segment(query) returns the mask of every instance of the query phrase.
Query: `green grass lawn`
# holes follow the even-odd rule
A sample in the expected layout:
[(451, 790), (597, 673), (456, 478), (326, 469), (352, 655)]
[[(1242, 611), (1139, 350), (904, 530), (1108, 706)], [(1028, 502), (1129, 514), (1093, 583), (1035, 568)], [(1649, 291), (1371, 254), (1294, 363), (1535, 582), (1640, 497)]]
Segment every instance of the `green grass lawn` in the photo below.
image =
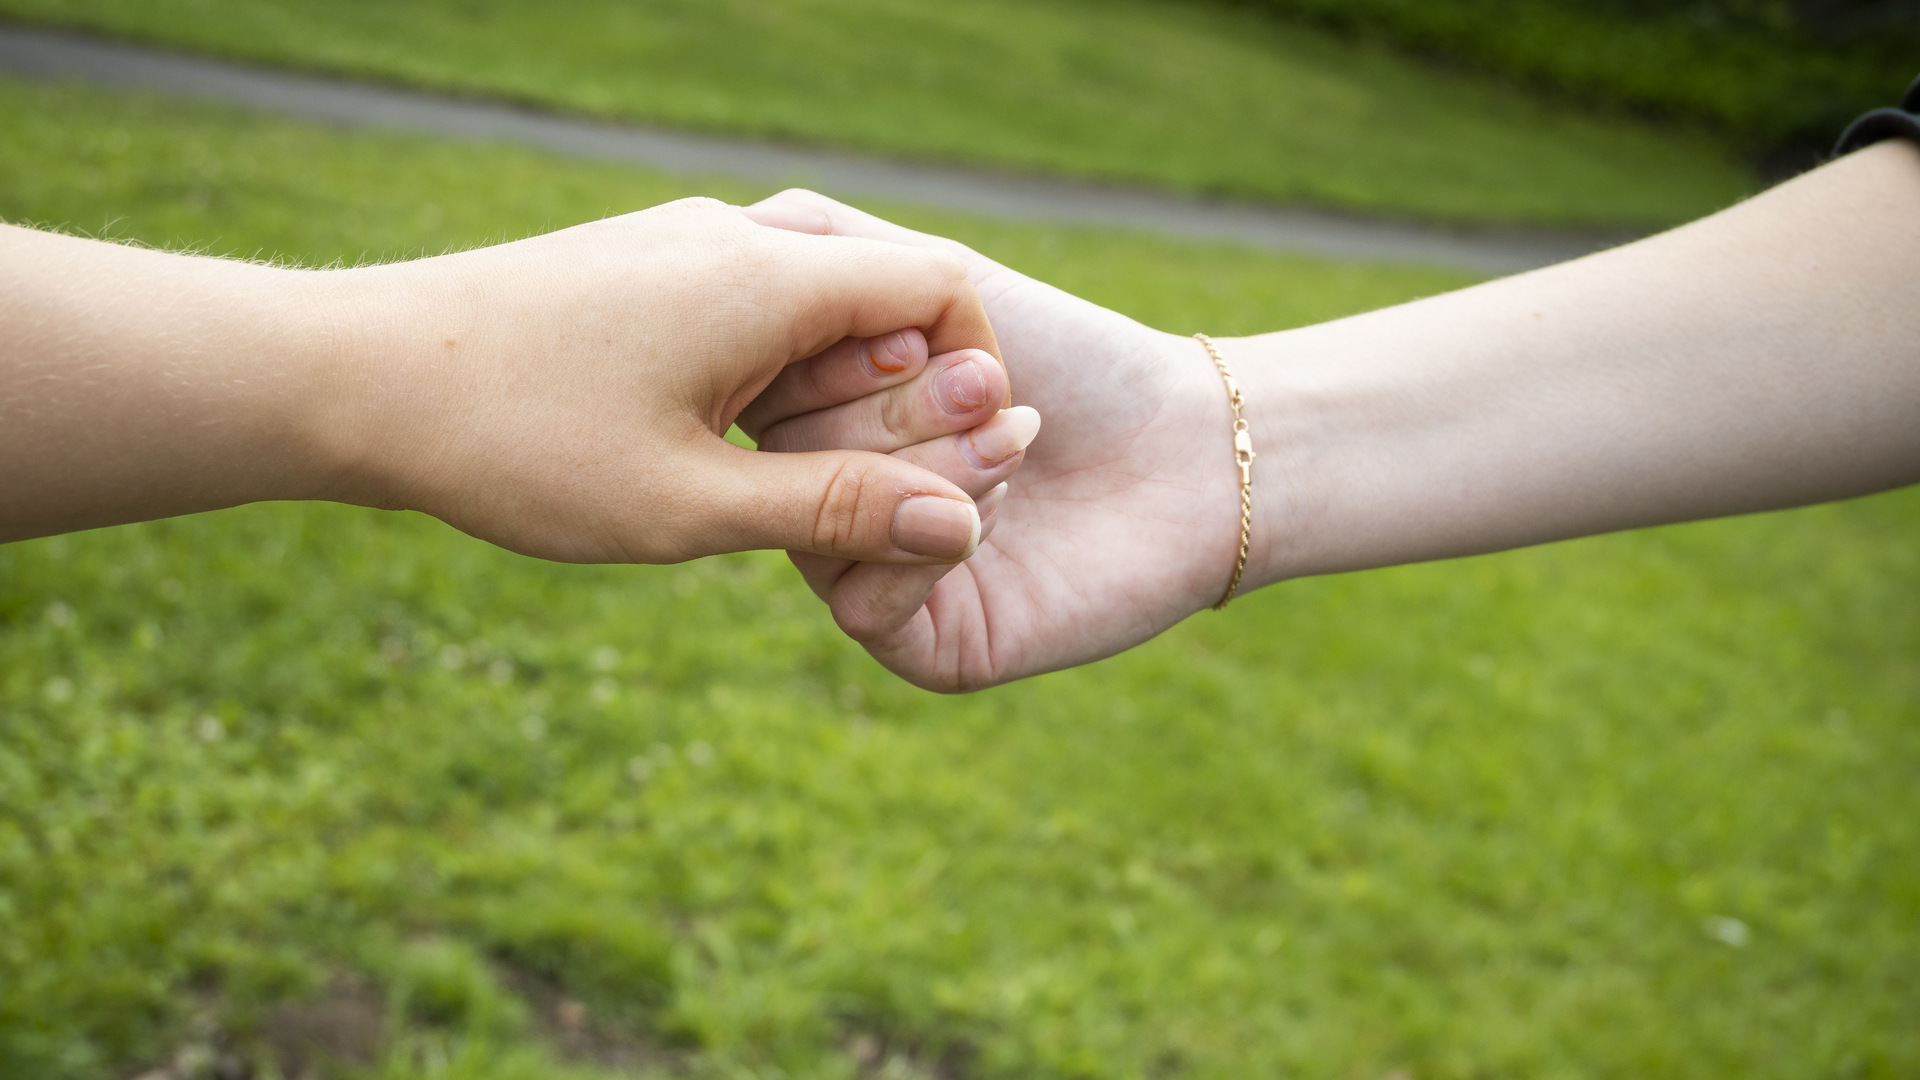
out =
[(466, 93), (502, 96), (585, 113), (850, 146), (935, 160), (952, 160), (1461, 222), (1511, 221), (1637, 227), (1671, 224), (1719, 209), (1753, 184), (1725, 147), (1701, 136), (1544, 105), (1488, 81), (1444, 73), (1245, 10), (1159, 0), (650, 0), (581, 0), (563, 5), (509, 0), (0, 0), (0, 16), (70, 25), (259, 61), (390, 79)]
[[(383, 1027), (387, 1047), (354, 1075), (371, 1078), (838, 1077), (1593, 1077), (1898, 1077), (1920, 1072), (1920, 530), (1920, 490), (1837, 505), (1273, 587), (1114, 660), (960, 699), (923, 694), (891, 678), (845, 641), (778, 555), (737, 556), (670, 568), (559, 566), (501, 553), (423, 517), (324, 505), (267, 505), (0, 548), (0, 1076), (112, 1077), (176, 1054), (205, 1062)], [(328, 132), (194, 108), (0, 83), (0, 215), (170, 244), (324, 264), (507, 238), (691, 192), (753, 195), (503, 149)], [(924, 219), (1044, 277), (1172, 329), (1267, 330), (1451, 287), (1458, 279), (1104, 234)]]

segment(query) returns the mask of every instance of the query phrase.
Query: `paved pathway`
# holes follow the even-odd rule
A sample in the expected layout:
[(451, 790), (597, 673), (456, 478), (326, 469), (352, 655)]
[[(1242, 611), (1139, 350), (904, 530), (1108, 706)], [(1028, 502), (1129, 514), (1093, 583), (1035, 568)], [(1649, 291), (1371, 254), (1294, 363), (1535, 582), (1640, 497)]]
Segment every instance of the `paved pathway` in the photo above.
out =
[(598, 122), (510, 105), (444, 96), (385, 85), (304, 75), (58, 32), (0, 25), (0, 74), (39, 80), (77, 80), (102, 86), (201, 98), (344, 126), (414, 130), (452, 137), (517, 142), (572, 156), (637, 163), (664, 172), (731, 177), (763, 185), (806, 185), (850, 202), (883, 198), (1008, 220), (1119, 227), (1193, 240), (1234, 242), (1260, 248), (1347, 258), (1450, 266), (1500, 275), (1568, 259), (1622, 241), (1625, 236), (1515, 228), (1462, 231), (1299, 208), (1208, 200), (1163, 192), (897, 161), (840, 151), (811, 149), (749, 139)]

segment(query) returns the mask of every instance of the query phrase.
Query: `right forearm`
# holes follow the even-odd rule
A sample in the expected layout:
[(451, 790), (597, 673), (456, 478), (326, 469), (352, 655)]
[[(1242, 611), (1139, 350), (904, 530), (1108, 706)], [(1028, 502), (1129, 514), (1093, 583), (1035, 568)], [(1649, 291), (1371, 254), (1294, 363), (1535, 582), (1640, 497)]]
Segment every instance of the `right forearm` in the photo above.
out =
[(1233, 343), (1253, 405), (1264, 493), (1258, 581), (1467, 554), (1641, 525), (1781, 507), (1870, 492), (1920, 480), (1920, 307), (1906, 298), (1920, 265), (1920, 154), (1908, 145), (1886, 143), (1702, 222), (1588, 259), (1339, 322)]
[(318, 420), (330, 407), (337, 354), (321, 297), (326, 274), (159, 252), (0, 225), (0, 541), (223, 507), (257, 499), (313, 497), (327, 485), (333, 464), (318, 452)]

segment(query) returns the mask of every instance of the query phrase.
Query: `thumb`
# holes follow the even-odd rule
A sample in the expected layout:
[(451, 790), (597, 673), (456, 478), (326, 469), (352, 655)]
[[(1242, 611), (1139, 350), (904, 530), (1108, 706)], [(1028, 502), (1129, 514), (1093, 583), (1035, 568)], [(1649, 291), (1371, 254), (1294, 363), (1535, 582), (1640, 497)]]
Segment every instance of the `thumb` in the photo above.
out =
[(722, 442), (705, 471), (710, 478), (699, 513), (690, 516), (705, 554), (752, 549), (788, 549), (853, 560), (913, 564), (954, 563), (971, 556), (981, 537), (980, 515), (973, 501), (957, 486), (934, 473), (885, 454), (845, 450), (802, 453), (757, 452)]

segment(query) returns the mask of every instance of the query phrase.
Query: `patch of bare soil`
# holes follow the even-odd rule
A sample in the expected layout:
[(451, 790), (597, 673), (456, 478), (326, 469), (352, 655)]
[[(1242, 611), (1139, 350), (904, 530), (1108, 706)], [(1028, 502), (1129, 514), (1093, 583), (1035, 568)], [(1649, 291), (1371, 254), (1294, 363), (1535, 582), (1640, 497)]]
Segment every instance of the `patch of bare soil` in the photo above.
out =
[(524, 969), (501, 964), (494, 968), (501, 983), (523, 999), (528, 1004), (534, 1033), (554, 1048), (558, 1056), (566, 1060), (622, 1072), (682, 1075), (691, 1072), (692, 1056), (689, 1052), (663, 1045), (657, 1040), (596, 1017), (585, 1003), (569, 995), (562, 985), (544, 976)]
[[(231, 1030), (223, 1024), (216, 997), (210, 997), (187, 1027), (186, 1039), (163, 1062), (126, 1075), (124, 1080), (257, 1080), (268, 1075), (290, 1080), (333, 1080), (377, 1062), (391, 1039), (385, 997), (375, 984), (358, 976), (340, 975), (316, 998), (277, 1004), (244, 1030)], [(631, 1075), (691, 1077), (700, 1070), (694, 1053), (593, 1013), (589, 1006), (546, 975), (499, 963), (494, 970), (501, 984), (527, 1003), (530, 1033), (548, 1044), (560, 1059)], [(863, 1080), (967, 1080), (975, 1052), (964, 1040), (935, 1043), (906, 1033), (881, 1033), (854, 1029), (843, 1044)]]
[(135, 1074), (131, 1080), (251, 1080), (271, 1070), (286, 1080), (327, 1080), (345, 1070), (374, 1063), (387, 1042), (386, 1013), (377, 990), (364, 981), (341, 976), (318, 999), (278, 1004), (261, 1017), (256, 1032), (236, 1035), (219, 1021), (217, 1008), (206, 1005), (188, 1026), (188, 1036), (164, 1062)]
[(285, 1003), (274, 1008), (261, 1021), (259, 1038), (283, 1077), (293, 1080), (320, 1080), (343, 1069), (373, 1063), (387, 1042), (386, 1012), (376, 991), (370, 986), (344, 979), (337, 980), (330, 994), (315, 1001)]
[(936, 1046), (909, 1036), (897, 1035), (889, 1036), (868, 1032), (854, 1032), (846, 1039), (845, 1048), (855, 1061), (861, 1080), (965, 1080), (975, 1055), (973, 1047), (964, 1041), (954, 1041)]

